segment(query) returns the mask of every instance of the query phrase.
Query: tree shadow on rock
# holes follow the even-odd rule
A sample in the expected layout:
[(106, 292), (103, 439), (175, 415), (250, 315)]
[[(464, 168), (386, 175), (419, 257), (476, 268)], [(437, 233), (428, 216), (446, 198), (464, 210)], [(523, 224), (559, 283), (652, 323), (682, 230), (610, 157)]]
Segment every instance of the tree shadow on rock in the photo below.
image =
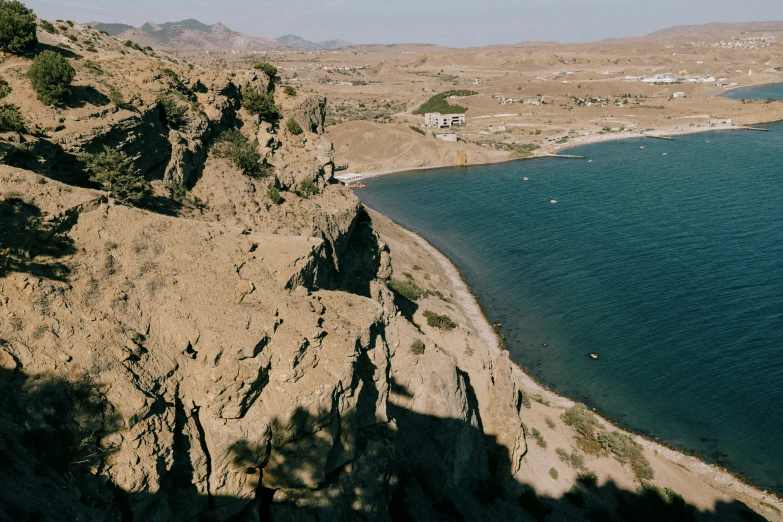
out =
[(12, 197), (0, 201), (0, 277), (13, 272), (27, 273), (36, 277), (65, 281), (70, 273), (69, 267), (57, 259), (69, 256), (75, 253), (73, 241), (59, 231), (55, 223), (48, 221), (39, 207), (20, 198)]
[[(215, 495), (209, 484), (211, 465), (215, 458), (205, 446), (206, 470), (190, 456), (205, 440), (197, 409), (189, 410), (180, 399), (149, 410), (148, 416), (161, 415), (174, 408), (173, 446), (159, 448), (160, 488), (141, 484), (133, 492), (122, 491), (102, 473), (116, 444), (135, 444), (113, 406), (104, 397), (100, 385), (84, 377), (68, 380), (52, 375), (24, 375), (10, 343), (0, 341), (0, 513), (0, 520), (186, 521), (243, 522), (277, 520), (326, 521), (348, 520), (437, 521), (510, 520), (617, 522), (708, 522), (765, 520), (740, 502), (718, 503), (712, 511), (701, 511), (671, 491), (650, 487), (628, 492), (611, 482), (601, 485), (591, 480), (577, 481), (567, 494), (557, 499), (540, 495), (531, 486), (513, 481), (508, 470), (509, 450), (483, 432), (477, 413), (468, 414), (468, 420), (425, 415), (397, 405), (388, 407), (394, 426), (368, 414), (380, 393), (372, 378), (377, 369), (368, 358), (357, 362), (357, 407), (342, 412), (336, 398), (332, 408), (312, 413), (300, 406), (284, 418), (271, 419), (267, 432), (260, 432), (254, 441), (236, 440), (227, 453), (236, 473), (244, 473), (256, 491), (252, 499)], [(468, 380), (466, 384), (468, 410), (477, 407)], [(394, 384), (405, 398), (416, 395), (398, 383)]]
[(109, 98), (93, 87), (89, 86), (75, 85), (71, 87), (71, 94), (67, 102), (68, 108), (82, 108), (88, 105), (91, 105), (97, 107), (103, 107), (109, 104), (110, 102)]

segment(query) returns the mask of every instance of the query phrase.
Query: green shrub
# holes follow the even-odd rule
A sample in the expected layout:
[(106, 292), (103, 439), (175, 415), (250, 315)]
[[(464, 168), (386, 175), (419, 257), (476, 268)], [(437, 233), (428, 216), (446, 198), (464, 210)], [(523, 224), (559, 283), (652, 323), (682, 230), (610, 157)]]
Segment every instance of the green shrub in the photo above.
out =
[(184, 183), (172, 182), (166, 183), (166, 187), (169, 193), (169, 197), (174, 200), (179, 202), (183, 202), (187, 201), (189, 194), (188, 190)]
[(613, 454), (618, 461), (624, 464), (629, 464), (639, 480), (651, 480), (654, 474), (649, 462), (643, 455), (643, 447), (635, 441), (629, 436), (617, 431), (606, 434), (599, 434), (598, 439), (602, 447)]
[(549, 417), (545, 417), (545, 421), (547, 425), (550, 429), (554, 429), (555, 428), (555, 424)]
[(160, 97), (157, 102), (162, 114), (164, 122), (169, 128), (176, 129), (180, 128), (185, 122), (185, 115), (187, 112), (187, 107), (179, 104), (173, 95), (169, 94)]
[(525, 392), (521, 390), (518, 390), (517, 395), (517, 409), (520, 410), (522, 405), (523, 406), (528, 409), (532, 409), (532, 404), (529, 395)]
[(470, 96), (478, 94), (477, 92), (465, 90), (450, 90), (433, 96), (412, 113), (414, 114), (439, 113), (448, 114), (465, 113), (468, 109), (462, 106), (449, 104), (447, 100), (450, 96)]
[(112, 87), (109, 93), (109, 99), (111, 103), (118, 107), (122, 107), (126, 104), (123, 96), (121, 92), (116, 88)]
[(137, 204), (141, 202), (153, 192), (151, 186), (134, 166), (133, 160), (124, 153), (104, 145), (104, 151), (97, 154), (84, 154), (79, 157), (86, 165), (86, 169), (90, 174), (90, 180), (99, 183), (117, 199), (130, 204)]
[(292, 86), (288, 85), (284, 87), (284, 93), (289, 96), (297, 96), (297, 90)]
[(58, 53), (50, 50), (45, 50), (36, 57), (27, 73), (33, 88), (36, 92), (39, 100), (46, 105), (62, 104), (71, 94), (71, 84), (76, 73), (74, 69), (64, 57)]
[(300, 183), (296, 192), (297, 195), (304, 199), (308, 199), (314, 195), (318, 194), (319, 190), (315, 182), (310, 179), (306, 179)]
[(41, 20), (41, 28), (45, 31), (51, 34), (55, 34), (58, 32), (57, 31), (53, 24), (45, 20)]
[(261, 163), (262, 159), (257, 149), (257, 142), (252, 143), (238, 129), (229, 129), (221, 134), (216, 141), (212, 149), (214, 154), (218, 157), (225, 158), (232, 162), (242, 173), (251, 177), (262, 177), (265, 173)]
[(427, 291), (418, 286), (414, 281), (407, 281), (393, 280), (389, 283), (389, 287), (404, 298), (415, 302), (427, 295)]
[(4, 98), (9, 94), (11, 93), (11, 89), (8, 83), (2, 78), (0, 78), (0, 99)]
[(409, 125), (409, 128), (418, 133), (422, 135), (426, 136), (426, 131), (425, 131), (419, 127), (414, 125)]
[(37, 44), (37, 33), (36, 18), (32, 10), (25, 7), (21, 2), (14, 0), (0, 0), (0, 50), (12, 53), (21, 53), (27, 51)]
[(282, 203), (283, 199), (280, 194), (279, 190), (273, 186), (267, 190), (267, 195), (273, 204), (277, 205)]
[(2, 105), (0, 108), (0, 132), (20, 132), (25, 129), (23, 119), (16, 107), (11, 105)]
[(298, 122), (292, 117), (290, 117), (287, 122), (286, 126), (289, 132), (294, 135), (301, 135), (303, 132), (302, 128)]
[(557, 470), (553, 467), (549, 469), (549, 475), (555, 480), (557, 480), (559, 478), (559, 474)]
[(543, 448), (547, 448), (547, 444), (539, 430), (535, 429), (534, 427), (531, 431), (531, 435), (534, 439), (537, 445)]
[(86, 47), (86, 51), (95, 53), (97, 50), (93, 45), (89, 45)]
[(450, 330), (454, 329), (457, 325), (457, 323), (447, 316), (437, 314), (431, 311), (424, 311), (424, 315), (426, 319), (429, 326), (434, 327), (445, 330)]
[(258, 115), (261, 120), (274, 123), (279, 120), (281, 115), (279, 110), (275, 104), (273, 96), (268, 93), (260, 93), (254, 88), (249, 85), (242, 90), (242, 106), (250, 113), (254, 115)]
[(270, 77), (270, 79), (274, 79), (277, 75), (278, 71), (276, 67), (271, 64), (267, 62), (259, 62), (254, 65), (254, 69), (258, 70), (262, 70), (266, 75)]
[(577, 404), (564, 412), (561, 416), (561, 418), (565, 424), (574, 428), (577, 433), (577, 445), (586, 453), (594, 455), (601, 451), (601, 445), (596, 438), (596, 431), (595, 427), (597, 423), (596, 419), (584, 404)]
[(416, 339), (418, 340), (413, 341), (410, 348), (412, 352), (416, 355), (422, 355), (425, 351), (425, 344), (420, 339)]

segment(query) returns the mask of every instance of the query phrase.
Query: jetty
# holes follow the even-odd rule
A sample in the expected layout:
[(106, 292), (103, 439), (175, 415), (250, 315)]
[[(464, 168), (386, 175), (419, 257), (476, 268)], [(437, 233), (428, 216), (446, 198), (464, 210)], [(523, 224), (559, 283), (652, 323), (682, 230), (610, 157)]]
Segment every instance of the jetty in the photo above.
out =
[(645, 137), (649, 138), (665, 140), (670, 141), (675, 141), (675, 138), (669, 136), (655, 135), (645, 134)]
[(767, 132), (770, 130), (767, 128), (755, 127), (747, 126), (743, 126), (742, 129), (746, 130), (757, 131)]
[(579, 155), (551, 154), (544, 154), (535, 157), (563, 158), (568, 159), (586, 159), (586, 156)]

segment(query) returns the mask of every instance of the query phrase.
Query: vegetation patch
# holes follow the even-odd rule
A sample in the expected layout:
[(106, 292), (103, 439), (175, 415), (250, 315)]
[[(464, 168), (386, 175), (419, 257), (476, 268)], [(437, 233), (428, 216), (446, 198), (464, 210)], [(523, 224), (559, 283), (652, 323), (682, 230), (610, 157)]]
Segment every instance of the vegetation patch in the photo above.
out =
[(292, 86), (288, 85), (284, 87), (283, 92), (287, 95), (292, 97), (297, 96), (297, 90)]
[(597, 420), (584, 404), (577, 404), (564, 412), (561, 416), (561, 418), (565, 424), (574, 428), (577, 433), (577, 445), (586, 453), (590, 455), (596, 455), (601, 452), (602, 446), (597, 440), (596, 431)]
[(134, 166), (133, 160), (124, 153), (104, 145), (104, 151), (97, 154), (82, 154), (79, 159), (86, 164), (86, 169), (90, 174), (90, 179), (100, 184), (118, 200), (133, 205), (139, 204), (153, 192), (151, 186)]
[(7, 82), (2, 78), (0, 78), (0, 99), (4, 98), (9, 94), (11, 93), (11, 88)]
[(36, 18), (32, 10), (27, 8), (19, 1), (0, 0), (0, 50), (12, 53), (21, 53), (27, 51), (37, 44), (37, 33)]
[(187, 112), (187, 107), (180, 105), (173, 95), (169, 94), (159, 97), (157, 103), (164, 121), (167, 126), (172, 129), (178, 129), (185, 124), (185, 116)]
[(557, 480), (559, 478), (559, 474), (557, 470), (553, 467), (549, 469), (549, 475), (555, 480)]
[(50, 50), (45, 50), (35, 58), (27, 74), (39, 100), (46, 105), (60, 105), (71, 95), (71, 84), (76, 73), (67, 60), (60, 54)]
[(636, 476), (640, 481), (645, 480), (651, 480), (653, 477), (653, 471), (648, 460), (643, 456), (643, 447), (629, 436), (617, 431), (606, 434), (599, 434), (598, 439), (604, 449), (612, 453), (619, 462), (630, 465)]
[(318, 187), (314, 181), (310, 179), (306, 179), (299, 184), (296, 194), (300, 197), (304, 199), (308, 199), (313, 196), (319, 193)]
[(263, 61), (255, 64), (254, 69), (263, 71), (266, 75), (273, 79), (277, 76), (278, 70), (275, 66), (267, 62)]
[(465, 113), (468, 109), (462, 106), (449, 104), (447, 99), (452, 96), (471, 96), (479, 94), (475, 91), (463, 90), (450, 90), (433, 96), (426, 102), (413, 112), (413, 114), (439, 113), (446, 114), (452, 114)]
[(598, 481), (597, 477), (595, 473), (591, 471), (586, 471), (581, 473), (577, 477), (577, 482), (585, 487), (589, 489), (596, 489), (598, 485)]
[(553, 420), (548, 417), (545, 417), (545, 421), (548, 427), (548, 428), (553, 429), (555, 428), (555, 424)]
[(452, 319), (445, 315), (441, 315), (431, 311), (427, 310), (423, 314), (426, 319), (429, 326), (444, 330), (451, 330), (457, 327), (457, 323), (452, 320)]
[(286, 123), (286, 127), (289, 133), (293, 135), (301, 135), (303, 132), (303, 130), (299, 123), (291, 116)]
[(697, 514), (696, 508), (687, 504), (679, 494), (668, 488), (662, 488), (648, 484), (643, 484), (633, 495), (623, 491), (617, 494), (617, 514), (624, 520), (656, 521), (661, 520), (686, 521), (695, 521)]
[(283, 199), (279, 191), (276, 187), (272, 186), (267, 190), (267, 195), (274, 205), (278, 205), (282, 203)]
[(418, 286), (414, 281), (409, 280), (405, 281), (397, 280), (393, 280), (389, 283), (389, 287), (404, 298), (414, 302), (419, 300), (427, 295), (427, 291)]
[(422, 355), (425, 351), (425, 344), (420, 339), (416, 339), (418, 340), (413, 341), (410, 348), (412, 352), (416, 355)]
[(538, 446), (545, 448), (547, 447), (547, 444), (545, 440), (539, 430), (535, 428), (532, 428), (531, 433), (530, 433), (533, 438)]
[(259, 93), (256, 89), (248, 84), (242, 91), (242, 107), (246, 109), (250, 114), (259, 116), (260, 120), (272, 123), (276, 123), (281, 118), (281, 113), (275, 104), (273, 96), (268, 93)]
[(121, 92), (117, 89), (112, 87), (109, 93), (109, 98), (110, 102), (116, 106), (121, 108), (125, 105), (125, 101), (123, 96)]
[(424, 136), (426, 136), (426, 131), (425, 131), (419, 127), (414, 125), (409, 125), (409, 128), (415, 132), (416, 132)]
[(24, 122), (22, 117), (18, 110), (18, 108), (12, 105), (2, 105), (0, 108), (0, 132), (21, 132), (24, 128)]
[(212, 150), (215, 156), (227, 159), (233, 163), (243, 174), (253, 177), (262, 177), (265, 173), (265, 169), (262, 168), (261, 160), (261, 156), (257, 149), (257, 142), (252, 142), (237, 129), (229, 129), (220, 135), (213, 146)]

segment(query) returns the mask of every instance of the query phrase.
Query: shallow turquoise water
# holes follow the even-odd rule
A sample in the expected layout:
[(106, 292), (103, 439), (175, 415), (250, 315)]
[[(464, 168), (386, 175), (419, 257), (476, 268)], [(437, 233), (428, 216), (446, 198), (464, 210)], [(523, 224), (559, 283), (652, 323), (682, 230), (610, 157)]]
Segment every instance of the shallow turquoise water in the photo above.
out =
[[(594, 161), (543, 159), (471, 168), (395, 174), (366, 181), (367, 189), (356, 191), (364, 202), (405, 226), (420, 233), (454, 261), (494, 322), (500, 322), (512, 356), (545, 384), (563, 394), (584, 401), (616, 421), (713, 460), (723, 458), (730, 469), (746, 475), (759, 485), (783, 493), (783, 168), (783, 125), (770, 125), (771, 132), (723, 131), (683, 136), (672, 142), (651, 139), (610, 142), (570, 149)], [(600, 361), (590, 360), (589, 352), (599, 352)]]

